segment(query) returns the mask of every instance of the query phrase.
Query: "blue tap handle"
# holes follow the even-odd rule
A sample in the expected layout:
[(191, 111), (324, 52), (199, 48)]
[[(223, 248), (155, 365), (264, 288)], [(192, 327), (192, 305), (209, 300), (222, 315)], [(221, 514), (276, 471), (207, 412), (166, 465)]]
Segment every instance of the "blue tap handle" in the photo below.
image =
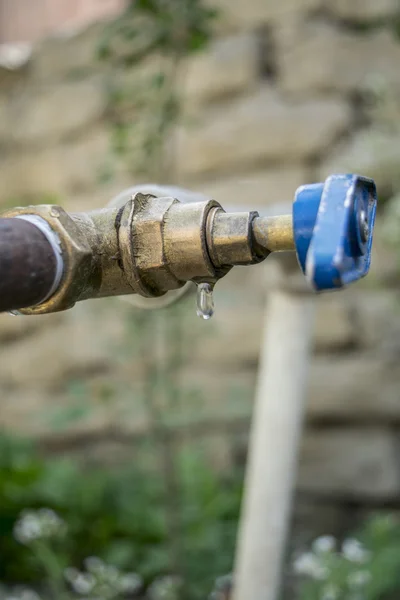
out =
[(293, 208), (293, 227), (297, 256), (301, 267), (307, 279), (316, 291), (330, 290), (340, 288), (365, 276), (369, 270), (371, 259), (371, 251), (377, 200), (376, 186), (373, 180), (349, 173), (348, 175), (332, 175), (323, 183), (301, 186), (296, 192)]

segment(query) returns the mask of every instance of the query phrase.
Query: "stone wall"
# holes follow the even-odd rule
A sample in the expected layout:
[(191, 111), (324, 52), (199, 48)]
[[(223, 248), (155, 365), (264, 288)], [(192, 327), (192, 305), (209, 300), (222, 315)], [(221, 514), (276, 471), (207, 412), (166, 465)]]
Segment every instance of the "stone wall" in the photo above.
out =
[[(179, 182), (212, 195), (224, 205), (262, 209), (271, 204), (291, 201), (297, 185), (319, 180), (332, 172), (355, 170), (374, 177), (383, 198), (397, 191), (400, 150), (400, 44), (390, 27), (398, 13), (398, 0), (212, 0), (222, 9), (214, 40), (206, 53), (190, 61), (185, 91), (191, 119), (179, 133)], [(400, 335), (399, 272), (396, 256), (388, 251), (378, 222), (371, 275), (345, 292), (319, 297), (314, 354), (309, 385), (308, 420), (300, 459), (298, 521), (307, 533), (296, 536), (302, 543), (311, 532), (343, 532), (366, 508), (400, 504), (399, 430), (400, 426)], [(55, 450), (95, 447), (105, 458), (122, 449), (126, 441), (147, 429), (148, 421), (142, 382), (150, 358), (140, 334), (140, 316), (132, 326), (132, 308), (117, 300), (84, 303), (64, 314), (34, 318), (0, 317), (2, 356), (0, 363), (1, 425), (16, 431), (29, 431)], [(104, 69), (92, 60), (99, 25), (72, 38), (47, 40), (35, 48), (31, 60), (16, 72), (0, 70), (0, 198), (4, 206), (55, 197), (70, 210), (102, 206), (118, 191), (134, 182), (122, 169), (116, 180), (100, 186), (97, 175), (108, 152), (107, 100)], [(175, 411), (169, 422), (182, 433), (187, 426), (211, 440), (212, 454), (226, 467), (240, 458), (254, 391), (262, 319), (269, 274), (267, 265), (233, 272), (217, 286), (217, 316), (209, 323), (198, 322), (190, 297), (179, 320), (165, 312), (154, 316), (152, 326), (155, 354), (167, 344), (184, 344), (184, 362), (174, 375), (182, 389), (179, 411)], [(390, 101), (383, 112), (369, 101), (370, 91), (383, 82)], [(171, 322), (181, 330), (181, 342), (173, 341)]]

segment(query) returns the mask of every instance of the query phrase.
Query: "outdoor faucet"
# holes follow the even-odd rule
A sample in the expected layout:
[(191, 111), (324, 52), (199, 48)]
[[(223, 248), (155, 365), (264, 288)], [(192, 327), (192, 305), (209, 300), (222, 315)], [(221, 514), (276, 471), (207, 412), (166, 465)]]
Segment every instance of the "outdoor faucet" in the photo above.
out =
[(296, 191), (292, 214), (273, 217), (260, 217), (257, 212), (226, 213), (217, 200), (183, 203), (171, 196), (157, 197), (151, 194), (138, 192), (122, 205), (81, 213), (69, 213), (56, 205), (39, 205), (7, 210), (0, 215), (0, 310), (27, 315), (43, 314), (69, 309), (79, 300), (133, 294), (154, 298), (180, 288), (190, 281), (198, 285), (200, 292), (200, 310), (208, 317), (207, 295), (212, 293), (213, 286), (236, 265), (250, 265), (262, 262), (271, 252), (295, 251), (301, 268), (311, 287), (316, 291), (338, 289), (366, 275), (369, 269), (377, 198), (373, 180), (355, 175), (333, 175), (323, 183), (302, 186)]

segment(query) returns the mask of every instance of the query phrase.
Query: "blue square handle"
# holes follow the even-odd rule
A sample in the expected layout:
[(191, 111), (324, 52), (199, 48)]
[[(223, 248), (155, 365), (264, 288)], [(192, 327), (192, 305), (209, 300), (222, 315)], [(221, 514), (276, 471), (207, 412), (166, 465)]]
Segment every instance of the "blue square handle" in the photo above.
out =
[(301, 186), (296, 192), (293, 208), (293, 229), (298, 261), (308, 281), (316, 291), (339, 289), (365, 276), (370, 269), (373, 232), (375, 220), (377, 200), (376, 186), (373, 180), (353, 174), (332, 175), (323, 183)]

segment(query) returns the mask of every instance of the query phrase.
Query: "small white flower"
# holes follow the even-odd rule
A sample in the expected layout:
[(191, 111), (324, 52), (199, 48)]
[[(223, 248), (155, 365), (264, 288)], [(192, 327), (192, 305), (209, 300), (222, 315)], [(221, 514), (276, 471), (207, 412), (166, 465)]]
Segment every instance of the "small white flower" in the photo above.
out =
[(322, 553), (330, 553), (334, 551), (336, 545), (336, 541), (334, 537), (329, 535), (319, 537), (313, 542), (312, 547), (313, 551), (317, 553), (317, 554)]
[(119, 586), (120, 590), (124, 593), (133, 593), (139, 590), (143, 582), (141, 577), (137, 574), (132, 572), (133, 573), (128, 573), (120, 577)]
[(77, 568), (70, 567), (64, 570), (64, 576), (66, 580), (70, 585), (72, 589), (77, 593), (82, 595), (86, 595), (92, 592), (96, 584), (96, 579), (92, 574), (80, 572)]
[(89, 557), (83, 562), (86, 568), (86, 572), (82, 572), (75, 568), (67, 568), (64, 573), (65, 578), (69, 583), (74, 592), (81, 595), (92, 595), (86, 600), (105, 600), (115, 598), (121, 594), (133, 593), (139, 590), (142, 585), (142, 579), (134, 572), (123, 574), (114, 566), (105, 564), (99, 557)]
[(17, 589), (13, 590), (13, 592), (5, 597), (5, 600), (41, 600), (40, 596), (34, 591), (30, 589), (26, 588), (24, 588), (19, 590)]
[(103, 573), (104, 580), (108, 582), (110, 584), (115, 584), (118, 580), (120, 576), (120, 572), (115, 566), (109, 565), (105, 565)]
[(44, 508), (37, 511), (29, 510), (23, 511), (20, 517), (14, 527), (14, 536), (16, 540), (23, 544), (28, 545), (32, 542), (39, 539), (55, 537), (64, 533), (66, 529), (65, 522), (51, 509)]
[(152, 583), (148, 591), (148, 593), (150, 600), (175, 600), (177, 592), (180, 588), (182, 583), (180, 578), (171, 576), (165, 576), (157, 579)]
[(96, 584), (96, 581), (93, 575), (86, 573), (79, 573), (76, 577), (71, 583), (72, 589), (78, 594), (82, 595), (86, 595), (92, 592)]
[(14, 527), (14, 536), (17, 541), (23, 544), (29, 544), (30, 542), (40, 538), (42, 533), (41, 529), (41, 525), (39, 520), (36, 515), (33, 511), (24, 511), (19, 519), (16, 523)]
[(351, 562), (360, 563), (364, 563), (368, 561), (371, 557), (371, 553), (356, 539), (352, 538), (348, 538), (343, 542), (342, 549), (342, 553), (345, 558)]
[(66, 580), (70, 583), (73, 583), (79, 575), (80, 572), (75, 568), (71, 567), (69, 567), (64, 570), (64, 576)]
[(115, 598), (116, 592), (116, 590), (111, 586), (107, 583), (101, 583), (96, 585), (96, 589), (95, 591), (101, 600), (106, 600), (111, 598)]
[(347, 580), (348, 584), (351, 588), (358, 588), (363, 587), (368, 584), (371, 580), (372, 576), (370, 572), (365, 570), (361, 571), (362, 570), (353, 572), (349, 575)]
[(87, 557), (84, 561), (84, 564), (87, 570), (90, 572), (95, 575), (103, 575), (105, 571), (106, 567), (105, 563), (99, 558), (95, 556), (89, 556), (91, 557)]
[(294, 562), (293, 567), (295, 572), (299, 575), (305, 575), (310, 577), (316, 580), (321, 580), (326, 579), (329, 574), (329, 570), (321, 562), (320, 558), (314, 554), (310, 552), (300, 555)]
[(42, 530), (45, 537), (50, 537), (58, 534), (64, 531), (65, 525), (64, 521), (51, 509), (43, 508), (38, 511), (38, 517), (41, 524)]
[(340, 591), (338, 587), (333, 584), (329, 584), (322, 590), (321, 600), (338, 600)]
[(310, 552), (299, 555), (295, 560), (293, 565), (294, 571), (298, 574), (304, 575), (308, 575), (313, 570), (316, 563), (316, 559), (315, 555)]

